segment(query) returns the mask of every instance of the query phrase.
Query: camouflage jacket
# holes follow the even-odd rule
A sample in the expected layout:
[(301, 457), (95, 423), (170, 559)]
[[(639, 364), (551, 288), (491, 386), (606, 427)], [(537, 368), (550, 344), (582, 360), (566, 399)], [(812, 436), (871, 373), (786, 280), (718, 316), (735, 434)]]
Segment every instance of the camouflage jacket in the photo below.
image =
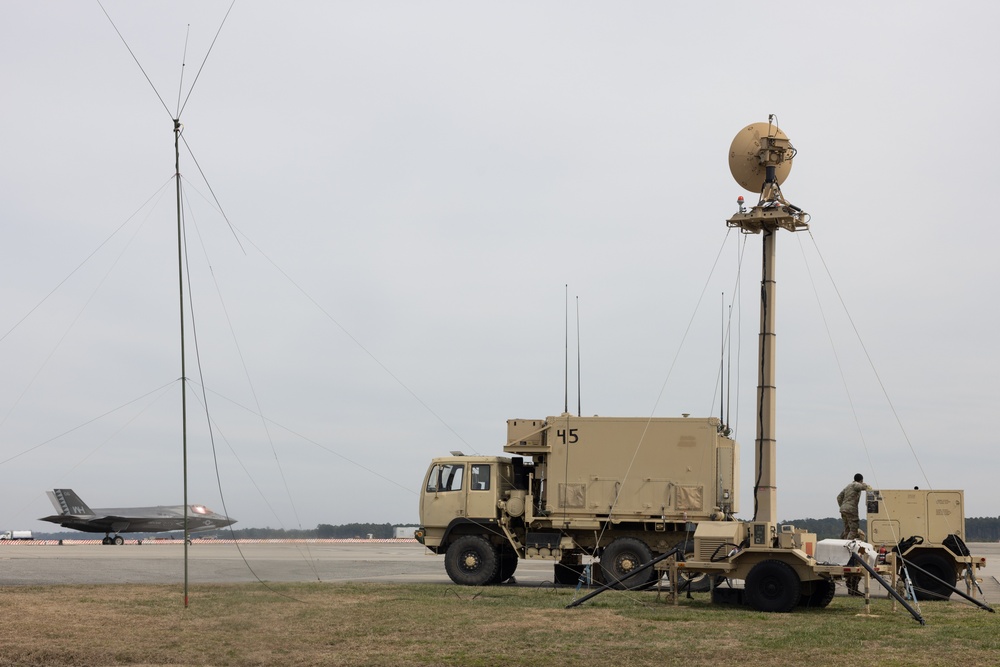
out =
[(852, 481), (838, 494), (837, 500), (841, 513), (852, 513), (857, 514), (861, 493), (872, 488), (865, 483)]

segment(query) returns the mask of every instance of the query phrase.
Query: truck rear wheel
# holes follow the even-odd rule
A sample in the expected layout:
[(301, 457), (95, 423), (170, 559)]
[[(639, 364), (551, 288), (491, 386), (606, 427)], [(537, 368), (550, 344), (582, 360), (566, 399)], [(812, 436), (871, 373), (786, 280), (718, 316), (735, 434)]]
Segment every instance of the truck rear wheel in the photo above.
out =
[(500, 567), (500, 557), (495, 547), (484, 537), (477, 535), (464, 535), (455, 540), (448, 548), (445, 557), (445, 565), (447, 573), (454, 583), (461, 585), (474, 586), (480, 586), (498, 583), (498, 579)]
[(556, 584), (565, 585), (577, 585), (584, 573), (585, 565), (581, 563), (580, 564), (559, 562), (554, 564), (554, 580)]
[(935, 553), (924, 553), (915, 555), (907, 559), (916, 567), (910, 569), (910, 575), (914, 586), (917, 599), (921, 601), (932, 600), (949, 599), (952, 593), (952, 589), (957, 581), (956, 569), (942, 555)]
[(745, 600), (756, 611), (784, 613), (790, 612), (799, 602), (801, 594), (801, 585), (798, 575), (790, 565), (779, 560), (769, 559), (761, 562), (754, 566), (747, 575), (745, 582)]
[(632, 574), (636, 569), (652, 560), (652, 553), (649, 547), (639, 539), (627, 537), (623, 537), (612, 541), (609, 546), (604, 548), (600, 562), (600, 566), (605, 582), (615, 589), (639, 589), (647, 587), (656, 582), (656, 572), (654, 568), (650, 568), (636, 575)]

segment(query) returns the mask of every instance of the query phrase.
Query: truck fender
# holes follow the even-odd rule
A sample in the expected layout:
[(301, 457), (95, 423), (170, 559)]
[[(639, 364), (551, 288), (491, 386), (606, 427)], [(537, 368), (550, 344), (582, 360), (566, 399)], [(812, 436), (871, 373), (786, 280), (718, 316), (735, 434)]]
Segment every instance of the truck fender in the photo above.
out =
[(443, 552), (451, 542), (458, 536), (469, 534), (483, 534), (489, 536), (498, 536), (506, 543), (506, 537), (497, 525), (496, 521), (492, 519), (472, 519), (464, 517), (459, 517), (452, 520), (447, 527), (441, 541), (441, 545), (439, 549), (439, 553)]

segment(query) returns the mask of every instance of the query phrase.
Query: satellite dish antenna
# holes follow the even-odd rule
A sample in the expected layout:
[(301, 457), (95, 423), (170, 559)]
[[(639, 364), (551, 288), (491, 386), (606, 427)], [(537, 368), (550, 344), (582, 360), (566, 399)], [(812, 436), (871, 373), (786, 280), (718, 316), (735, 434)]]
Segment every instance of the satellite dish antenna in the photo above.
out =
[[(761, 193), (767, 178), (767, 167), (773, 165), (775, 182), (780, 186), (784, 181), (790, 172), (795, 151), (785, 133), (772, 123), (757, 122), (747, 126), (736, 135), (730, 147), (729, 160), (730, 171), (738, 184), (750, 192)], [(775, 152), (769, 157), (763, 157), (771, 151)]]

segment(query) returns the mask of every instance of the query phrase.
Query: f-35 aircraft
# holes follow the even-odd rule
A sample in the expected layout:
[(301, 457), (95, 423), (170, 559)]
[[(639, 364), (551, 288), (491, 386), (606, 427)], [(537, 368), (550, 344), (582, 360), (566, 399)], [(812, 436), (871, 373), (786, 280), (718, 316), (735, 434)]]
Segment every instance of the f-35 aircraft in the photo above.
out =
[[(116, 533), (140, 532), (157, 532), (184, 530), (184, 505), (128, 508), (89, 508), (72, 489), (55, 489), (47, 493), (58, 514), (41, 518), (40, 520), (58, 524), (63, 527), (90, 533), (105, 533), (103, 544), (124, 544), (124, 539)], [(202, 505), (189, 505), (187, 519), (189, 532), (209, 530), (232, 525), (236, 520), (214, 512)]]

